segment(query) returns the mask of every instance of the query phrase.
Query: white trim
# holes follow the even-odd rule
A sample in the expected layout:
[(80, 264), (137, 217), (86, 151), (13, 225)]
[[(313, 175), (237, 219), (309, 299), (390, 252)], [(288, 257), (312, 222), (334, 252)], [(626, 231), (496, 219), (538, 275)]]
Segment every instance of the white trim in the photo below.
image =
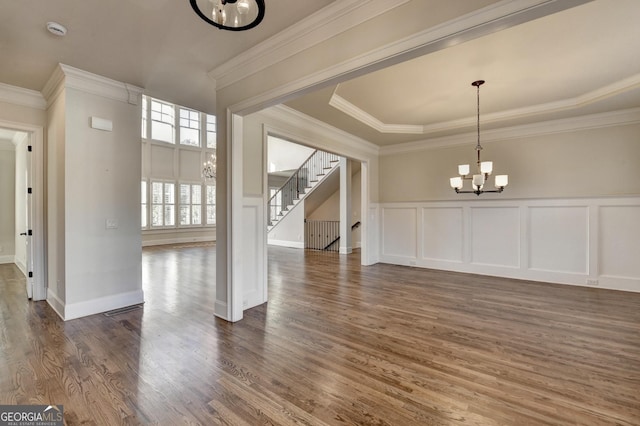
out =
[(212, 70), (208, 74), (216, 83), (216, 88), (220, 90), (268, 67), (273, 65), (386, 12), (409, 1), (410, 0), (343, 0), (331, 4), (251, 48)]
[(227, 303), (222, 301), (218, 299), (214, 302), (214, 308), (215, 316), (227, 321), (231, 322), (231, 320), (228, 315), (228, 310)]
[(61, 92), (63, 88), (70, 88), (122, 102), (138, 105), (142, 95), (143, 89), (139, 87), (107, 78), (60, 63), (56, 68), (42, 90), (42, 92), (49, 105), (54, 101)]
[(410, 134), (425, 134), (425, 125), (394, 124), (386, 124), (367, 112), (353, 104), (337, 94), (338, 85), (334, 91), (329, 101), (329, 105), (333, 107), (377, 131), (381, 133)]
[[(28, 276), (27, 266), (16, 257), (14, 262), (15, 264), (21, 271), (25, 276), (25, 277)], [(1, 261), (0, 263), (2, 263)]]
[[(546, 121), (523, 125), (483, 131), (482, 136), (482, 143), (484, 143), (560, 133), (640, 123), (640, 108), (633, 108), (624, 110), (600, 113), (569, 118)], [(455, 135), (380, 147), (380, 156), (421, 151), (451, 146), (470, 144), (474, 140), (476, 133), (466, 133)]]
[(277, 246), (284, 247), (299, 249), (304, 249), (304, 242), (282, 240), (268, 239), (267, 245)]
[[(400, 265), (510, 278), (591, 287), (590, 281), (599, 282), (595, 286), (599, 288), (627, 291), (640, 292), (640, 275), (632, 276), (615, 276), (602, 273), (602, 261), (599, 242), (602, 238), (598, 214), (601, 207), (640, 207), (640, 196), (624, 196), (573, 198), (547, 198), (525, 199), (406, 202), (383, 203), (379, 205), (383, 218), (385, 210), (396, 209), (411, 210), (416, 212), (416, 223), (394, 223), (381, 221), (380, 240), (380, 262)], [(585, 227), (583, 235), (587, 238), (582, 242), (577, 240), (571, 244), (587, 244), (575, 247), (585, 252), (584, 269), (579, 271), (565, 269), (560, 265), (556, 268), (545, 268), (535, 267), (531, 256), (532, 228), (530, 215), (534, 208), (579, 208), (585, 209)], [(473, 232), (471, 225), (473, 211), (480, 208), (503, 209), (519, 209), (519, 226), (510, 236), (511, 241), (520, 246), (517, 265), (507, 264), (491, 264), (474, 261), (472, 254), (472, 243)], [(425, 209), (438, 209), (441, 208), (458, 208), (462, 210), (462, 230), (458, 236), (446, 237), (454, 239), (450, 243), (462, 246), (462, 257), (460, 261), (445, 257), (437, 258), (428, 256), (422, 243), (426, 235), (423, 225)], [(391, 235), (403, 229), (408, 230), (416, 229), (417, 236), (417, 253), (396, 254), (385, 246), (384, 236), (388, 233)], [(636, 226), (631, 232), (639, 232), (640, 224)], [(446, 238), (438, 242), (441, 246), (447, 243)]]
[(47, 285), (45, 265), (45, 237), (44, 214), (45, 210), (44, 197), (46, 190), (44, 175), (44, 127), (30, 124), (7, 121), (0, 119), (0, 127), (16, 130), (28, 133), (30, 138), (30, 142), (33, 148), (32, 156), (33, 220), (32, 224), (33, 236), (33, 246), (34, 250), (32, 263), (34, 268), (33, 289), (33, 300), (45, 300), (47, 296)]
[(210, 242), (215, 243), (215, 238), (211, 240), (211, 237), (184, 237), (172, 238), (160, 239), (156, 240), (154, 239), (145, 241), (143, 235), (142, 247), (147, 247), (156, 246), (177, 244), (194, 243), (208, 243)]
[[(293, 109), (284, 105), (278, 105), (265, 109), (259, 113), (265, 117), (280, 123), (280, 128), (268, 124), (267, 129), (269, 134), (279, 135), (309, 146), (327, 151), (332, 151), (338, 154), (362, 161), (366, 161), (372, 156), (377, 156), (380, 148), (374, 144)], [(315, 133), (311, 139), (300, 134), (300, 129), (304, 129), (306, 134)], [(338, 141), (343, 147), (335, 147), (329, 142)]]
[(63, 319), (66, 321), (100, 313), (106, 312), (111, 310), (144, 303), (144, 295), (142, 289), (135, 291), (117, 294), (93, 299), (76, 303), (64, 305), (64, 315)]
[(24, 106), (41, 110), (45, 110), (47, 105), (46, 101), (40, 92), (15, 86), (9, 85), (4, 83), (0, 83), (0, 101), (16, 105)]
[(46, 301), (56, 313), (60, 318), (64, 320), (64, 316), (65, 304), (52, 289), (48, 289)]
[[(498, 123), (503, 121), (546, 113), (550, 113), (582, 107), (603, 99), (637, 88), (640, 83), (640, 73), (630, 77), (597, 89), (576, 97), (535, 105), (487, 114), (483, 115), (483, 123)], [(470, 126), (476, 123), (476, 117), (469, 117), (438, 123), (421, 125), (399, 124), (391, 124), (385, 123), (343, 98), (336, 93), (339, 87), (337, 85), (328, 104), (375, 130), (381, 133), (396, 134), (426, 134), (443, 131), (447, 131)]]
[[(10, 264), (15, 263), (15, 256), (13, 255), (3, 255), (1, 256), (0, 257), (0, 264)], [(16, 266), (24, 273), (24, 271), (16, 262)]]

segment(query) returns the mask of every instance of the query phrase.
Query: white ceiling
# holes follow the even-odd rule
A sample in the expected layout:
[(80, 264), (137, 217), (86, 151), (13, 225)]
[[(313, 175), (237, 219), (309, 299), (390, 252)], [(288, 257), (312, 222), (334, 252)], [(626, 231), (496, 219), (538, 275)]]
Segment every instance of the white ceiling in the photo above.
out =
[[(481, 121), (484, 129), (635, 107), (640, 107), (640, 29), (636, 22), (640, 12), (640, 0), (596, 0), (585, 4), (426, 55), (287, 102), (288, 106), (376, 144), (383, 146), (473, 131), (475, 126), (475, 89), (469, 84), (478, 78), (488, 81), (481, 89)], [(41, 90), (57, 64), (62, 63), (114, 79), (143, 87), (146, 93), (175, 103), (209, 112), (215, 111), (215, 93), (207, 73), (268, 38), (330, 4), (334, 0), (269, 0), (264, 21), (257, 28), (243, 32), (230, 32), (218, 30), (200, 20), (185, 0), (124, 0), (117, 2), (98, 0), (0, 0), (0, 50), (2, 54), (0, 82), (33, 90)], [(57, 21), (68, 27), (68, 35), (62, 39), (52, 35), (45, 30), (46, 21)], [(450, 0), (432, 1), (434, 7), (455, 10), (457, 2)]]
[[(0, 0), (0, 48), (2, 63), (0, 67), (0, 82), (38, 91), (42, 89), (58, 63), (62, 63), (116, 80), (143, 87), (146, 93), (175, 103), (209, 112), (215, 112), (213, 86), (206, 73), (237, 55), (334, 1), (332, 0), (284, 0), (268, 1), (265, 17), (259, 26), (248, 31), (234, 32), (219, 30), (201, 20), (192, 9), (187, 0)], [(68, 28), (68, 33), (63, 39), (47, 32), (45, 24), (49, 21), (56, 21)]]

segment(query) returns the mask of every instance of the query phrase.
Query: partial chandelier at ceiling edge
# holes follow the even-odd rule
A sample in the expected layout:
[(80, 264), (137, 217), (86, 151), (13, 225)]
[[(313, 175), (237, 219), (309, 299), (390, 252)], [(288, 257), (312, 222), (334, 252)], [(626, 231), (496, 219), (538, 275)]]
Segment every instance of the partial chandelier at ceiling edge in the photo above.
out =
[(220, 29), (232, 31), (241, 31), (250, 29), (255, 27), (263, 20), (265, 13), (265, 4), (264, 0), (190, 0), (190, 4), (198, 16), (206, 22)]

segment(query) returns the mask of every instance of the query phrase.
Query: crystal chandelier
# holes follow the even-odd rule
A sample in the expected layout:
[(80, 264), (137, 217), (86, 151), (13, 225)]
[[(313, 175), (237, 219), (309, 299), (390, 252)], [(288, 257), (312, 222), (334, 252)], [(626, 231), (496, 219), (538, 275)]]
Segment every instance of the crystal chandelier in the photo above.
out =
[(212, 153), (208, 161), (205, 162), (204, 165), (202, 172), (202, 176), (206, 179), (209, 180), (211, 179), (215, 180), (216, 178), (216, 164), (217, 160), (216, 156), (214, 151), (214, 153)]
[[(479, 80), (472, 83), (472, 86), (477, 87), (477, 144), (475, 148), (477, 152), (477, 173), (470, 176), (470, 168), (469, 164), (459, 165), (458, 170), (459, 176), (450, 179), (450, 186), (458, 193), (473, 193), (479, 196), (481, 193), (501, 193), (508, 184), (508, 175), (495, 175), (495, 190), (485, 190), (484, 187), (486, 181), (493, 171), (493, 162), (489, 161), (482, 162), (480, 157), (482, 148), (480, 141), (480, 109), (479, 90), (481, 85), (486, 82), (483, 80)], [(471, 180), (472, 186), (472, 190), (462, 190), (463, 186), (464, 180)]]

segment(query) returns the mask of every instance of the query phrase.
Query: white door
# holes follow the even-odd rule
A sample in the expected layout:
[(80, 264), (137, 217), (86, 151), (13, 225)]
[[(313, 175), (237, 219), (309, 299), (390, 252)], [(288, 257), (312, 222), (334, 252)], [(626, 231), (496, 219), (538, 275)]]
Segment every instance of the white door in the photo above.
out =
[(29, 146), (26, 158), (26, 167), (25, 174), (27, 186), (27, 190), (24, 195), (25, 199), (25, 212), (26, 216), (25, 221), (27, 228), (24, 235), (26, 250), (26, 264), (27, 268), (26, 287), (28, 297), (30, 300), (33, 296), (33, 238), (32, 234), (33, 224), (33, 209), (32, 190), (33, 186), (32, 171), (32, 161), (31, 142), (29, 142)]

